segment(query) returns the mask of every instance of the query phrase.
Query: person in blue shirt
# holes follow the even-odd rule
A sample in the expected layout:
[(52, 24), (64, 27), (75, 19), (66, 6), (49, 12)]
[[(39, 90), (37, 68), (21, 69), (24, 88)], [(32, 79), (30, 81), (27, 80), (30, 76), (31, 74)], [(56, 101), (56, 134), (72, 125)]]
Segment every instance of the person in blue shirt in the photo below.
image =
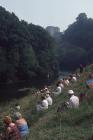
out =
[(28, 136), (29, 132), (27, 121), (23, 118), (20, 112), (17, 112), (15, 118), (16, 116), (16, 124), (19, 130), (21, 137), (23, 138)]

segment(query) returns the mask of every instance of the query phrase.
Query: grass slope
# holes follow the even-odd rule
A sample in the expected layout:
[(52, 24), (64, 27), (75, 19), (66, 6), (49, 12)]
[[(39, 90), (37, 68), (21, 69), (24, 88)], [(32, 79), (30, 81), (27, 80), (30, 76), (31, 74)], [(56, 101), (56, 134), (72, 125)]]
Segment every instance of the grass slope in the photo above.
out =
[[(29, 94), (29, 95), (23, 98), (18, 100), (19, 101), (14, 100), (10, 102), (4, 103), (3, 102), (0, 106), (1, 115), (0, 120), (0, 125), (2, 122), (3, 115), (4, 116), (8, 114), (11, 114), (13, 106), (14, 106), (15, 102), (19, 102), (21, 104), (22, 108), (22, 112), (28, 121), (30, 128), (30, 134), (28, 140), (72, 140), (93, 140), (91, 139), (93, 132), (93, 90), (91, 89), (86, 89), (85, 80), (88, 79), (88, 76), (91, 71), (92, 73), (92, 66), (87, 66), (89, 67), (86, 67), (85, 71), (80, 78), (77, 83), (71, 84), (70, 87), (65, 88), (64, 92), (59, 96), (55, 98), (54, 99), (53, 106), (48, 109), (47, 111), (39, 113), (36, 113), (35, 108), (36, 102), (37, 102), (39, 97), (34, 95)], [(80, 104), (80, 108), (75, 110), (73, 109), (69, 110), (65, 110), (65, 111), (61, 113), (57, 113), (57, 108), (59, 104), (67, 100), (68, 100), (67, 94), (67, 90), (69, 89), (73, 89), (76, 93), (78, 95), (81, 93), (86, 93), (88, 96), (86, 101), (84, 101)]]

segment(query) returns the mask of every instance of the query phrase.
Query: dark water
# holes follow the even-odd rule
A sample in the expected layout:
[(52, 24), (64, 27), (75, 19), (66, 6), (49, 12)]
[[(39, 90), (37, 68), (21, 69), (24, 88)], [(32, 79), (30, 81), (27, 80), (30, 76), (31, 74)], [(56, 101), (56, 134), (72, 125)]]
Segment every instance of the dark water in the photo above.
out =
[(23, 81), (13, 84), (2, 84), (1, 82), (0, 87), (0, 102), (4, 101), (8, 101), (14, 99), (18, 99), (28, 95), (29, 93), (29, 88), (30, 90), (33, 89), (41, 89), (45, 86), (43, 85), (50, 85), (51, 83), (51, 81), (50, 80), (40, 79), (36, 79), (38, 80), (27, 81)]
[(58, 80), (61, 79), (62, 79), (68, 76), (71, 72), (72, 71), (62, 71), (59, 73)]
[[(4, 101), (8, 101), (14, 99), (18, 99), (28, 95), (30, 93), (31, 95), (31, 92), (29, 92), (29, 88), (30, 90), (33, 89), (41, 89), (46, 85), (51, 85), (51, 83), (55, 80), (51, 79), (53, 80), (46, 79), (42, 79), (38, 78), (40, 79), (34, 79), (30, 81), (22, 81), (17, 83), (11, 84), (5, 84), (1, 83), (0, 86), (0, 102)], [(58, 78), (58, 79), (62, 79), (63, 78), (69, 74), (68, 70), (67, 72), (60, 72)]]

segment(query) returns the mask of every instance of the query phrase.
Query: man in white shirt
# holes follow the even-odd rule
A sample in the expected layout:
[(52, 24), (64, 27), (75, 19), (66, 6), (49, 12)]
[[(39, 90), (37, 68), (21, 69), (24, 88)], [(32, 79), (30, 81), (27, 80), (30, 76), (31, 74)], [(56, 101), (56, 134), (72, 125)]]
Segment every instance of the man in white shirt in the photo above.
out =
[(42, 111), (48, 109), (48, 102), (44, 96), (41, 97), (41, 102), (39, 102), (36, 106), (36, 110), (38, 111)]
[(48, 94), (46, 94), (46, 99), (48, 103), (48, 105), (52, 105), (53, 101), (50, 95)]
[(62, 88), (58, 85), (57, 84), (57, 88), (55, 92), (53, 92), (54, 96), (57, 96), (61, 94), (62, 90)]
[(70, 98), (68, 102), (65, 104), (67, 104), (67, 108), (78, 108), (79, 106), (79, 98), (78, 97), (74, 95), (74, 91), (72, 90), (68, 90), (68, 93)]

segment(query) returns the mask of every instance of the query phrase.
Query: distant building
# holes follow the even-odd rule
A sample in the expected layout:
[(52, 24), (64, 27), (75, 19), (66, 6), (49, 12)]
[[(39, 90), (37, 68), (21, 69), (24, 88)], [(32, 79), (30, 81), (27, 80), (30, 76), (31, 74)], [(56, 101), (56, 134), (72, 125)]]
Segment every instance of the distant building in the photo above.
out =
[(60, 28), (58, 27), (51, 26), (47, 26), (46, 29), (50, 34), (50, 35), (54, 37), (56, 34), (60, 32)]

